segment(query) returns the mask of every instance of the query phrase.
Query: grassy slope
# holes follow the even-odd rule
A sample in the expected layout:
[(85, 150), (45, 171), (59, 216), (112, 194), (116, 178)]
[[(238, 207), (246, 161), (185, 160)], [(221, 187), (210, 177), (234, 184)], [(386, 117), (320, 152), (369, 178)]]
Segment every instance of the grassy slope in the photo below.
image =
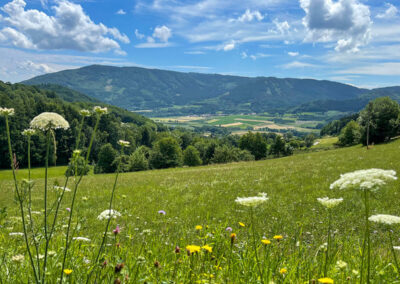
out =
[[(329, 190), (329, 185), (343, 173), (360, 169), (373, 168), (393, 169), (400, 173), (399, 153), (400, 149), (400, 140), (384, 145), (378, 145), (368, 151), (360, 146), (321, 152), (304, 154), (279, 159), (254, 162), (248, 162), (192, 168), (172, 169), (122, 174), (119, 181), (114, 207), (124, 215), (118, 221), (123, 231), (121, 242), (127, 242), (128, 235), (133, 236), (134, 241), (123, 250), (124, 257), (128, 259), (143, 254), (139, 249), (144, 236), (138, 233), (145, 229), (153, 229), (150, 261), (148, 265), (150, 270), (142, 271), (146, 276), (151, 274), (152, 260), (157, 259), (166, 267), (173, 258), (172, 249), (177, 244), (182, 247), (191, 243), (201, 243), (194, 229), (195, 225), (210, 225), (210, 230), (223, 231), (226, 226), (231, 226), (238, 235), (238, 239), (244, 238), (248, 229), (239, 229), (238, 221), (249, 223), (248, 216), (243, 208), (235, 204), (234, 199), (238, 196), (251, 196), (261, 192), (266, 192), (270, 198), (269, 202), (255, 213), (259, 237), (264, 236), (270, 238), (275, 234), (283, 234), (286, 240), (285, 249), (289, 252), (299, 238), (309, 245), (312, 253), (302, 257), (311, 261), (318, 247), (326, 241), (326, 226), (322, 223), (326, 217), (326, 212), (316, 201), (316, 197), (343, 197), (346, 201), (335, 211), (333, 228), (337, 229), (338, 255), (334, 260), (342, 259), (349, 263), (351, 269), (358, 269), (358, 259), (354, 257), (362, 232), (362, 218), (363, 208), (359, 192), (346, 191), (342, 192)], [(99, 240), (103, 223), (95, 219), (102, 210), (106, 209), (114, 175), (98, 175), (85, 177), (78, 195), (78, 208), (82, 221), (80, 231), (76, 234)], [(395, 201), (400, 197), (399, 182), (393, 182), (375, 195), (372, 201), (372, 213), (383, 213), (400, 215), (400, 208)], [(16, 205), (12, 205), (11, 176), (2, 171), (0, 175), (0, 206), (10, 206), (10, 215), (17, 215)], [(390, 260), (385, 245), (386, 237), (380, 235), (379, 231), (372, 236), (374, 246), (380, 246), (381, 258), (374, 261), (374, 272), (383, 269)], [(167, 211), (166, 218), (168, 233), (164, 240), (158, 239), (163, 222), (157, 214), (160, 209)], [(309, 277), (318, 277), (318, 264), (313, 263)], [(293, 259), (287, 256), (281, 266), (296, 266)], [(90, 247), (80, 249), (80, 254), (86, 255), (91, 253)], [(134, 268), (132, 262), (127, 261), (127, 269), (133, 274)], [(34, 200), (41, 203), (41, 197), (37, 196), (37, 189)], [(394, 231), (397, 240), (400, 234), (397, 227)], [(84, 267), (79, 268), (75, 267), (76, 271), (84, 271)], [(307, 279), (308, 275), (300, 275), (302, 279)], [(88, 201), (82, 201), (83, 196), (88, 197)], [(242, 277), (241, 281), (251, 281)], [(41, 185), (40, 180), (35, 188)], [(19, 225), (14, 225), (16, 231)], [(299, 235), (301, 229), (303, 234)]]

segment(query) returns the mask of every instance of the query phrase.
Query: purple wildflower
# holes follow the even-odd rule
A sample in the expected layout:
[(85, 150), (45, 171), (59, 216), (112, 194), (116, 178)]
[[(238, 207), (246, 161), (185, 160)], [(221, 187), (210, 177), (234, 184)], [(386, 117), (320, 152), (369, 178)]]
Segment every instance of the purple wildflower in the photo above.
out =
[(226, 230), (227, 231), (232, 232), (233, 229), (231, 227), (227, 227)]
[(117, 225), (115, 229), (113, 231), (114, 234), (116, 235), (120, 233), (121, 231), (119, 225)]
[(158, 214), (162, 215), (166, 215), (166, 212), (164, 210), (160, 210), (159, 209)]

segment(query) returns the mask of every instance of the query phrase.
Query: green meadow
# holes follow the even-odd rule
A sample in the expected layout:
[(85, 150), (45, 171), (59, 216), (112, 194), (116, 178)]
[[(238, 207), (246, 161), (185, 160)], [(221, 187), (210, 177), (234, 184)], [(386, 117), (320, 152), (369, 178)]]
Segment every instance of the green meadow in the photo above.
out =
[[(400, 173), (400, 140), (376, 146), (369, 150), (360, 146), (300, 154), (288, 157), (261, 161), (119, 174), (113, 206), (121, 215), (111, 221), (104, 252), (98, 263), (93, 263), (100, 245), (106, 221), (96, 218), (102, 211), (107, 209), (115, 175), (85, 175), (77, 193), (72, 230), (73, 237), (83, 237), (90, 240), (74, 240), (68, 254), (66, 267), (69, 271), (64, 277), (64, 283), (85, 283), (89, 272), (98, 283), (317, 283), (324, 275), (325, 255), (328, 225), (328, 210), (316, 201), (318, 197), (344, 198), (343, 202), (332, 210), (332, 237), (326, 275), (336, 283), (359, 283), (364, 222), (363, 216), (364, 208), (361, 191), (353, 190), (330, 190), (329, 186), (344, 173), (369, 168), (392, 169)], [(27, 283), (33, 280), (23, 237), (9, 233), (23, 232), (18, 204), (14, 199), (13, 181), (11, 171), (0, 171), (0, 283)], [(371, 283), (400, 283), (400, 278), (394, 260), (388, 236), (389, 228), (371, 223)], [(55, 283), (60, 278), (68, 210), (73, 192), (66, 192), (53, 238), (50, 243), (47, 274), (48, 283)], [(385, 214), (400, 215), (400, 199), (399, 181), (389, 183), (371, 196), (370, 204), (371, 214)], [(32, 193), (34, 223), (41, 224), (43, 217), (43, 169), (34, 169), (31, 176), (35, 182)], [(270, 200), (251, 210), (234, 202), (237, 197), (255, 196), (263, 191)], [(57, 198), (57, 194), (52, 188), (54, 184), (63, 184), (65, 167), (50, 168), (49, 203)], [(400, 246), (400, 227), (392, 225), (394, 246)], [(27, 170), (18, 170), (17, 175), (19, 180), (27, 176)], [(119, 235), (112, 232), (118, 224), (120, 229)], [(188, 254), (187, 245), (193, 245), (193, 252)], [(71, 177), (68, 186), (72, 190), (74, 181)], [(269, 240), (271, 244), (263, 244), (261, 240)], [(279, 235), (283, 236), (280, 241), (273, 238)], [(400, 259), (400, 251), (395, 252)], [(164, 210), (166, 215), (157, 212)]]

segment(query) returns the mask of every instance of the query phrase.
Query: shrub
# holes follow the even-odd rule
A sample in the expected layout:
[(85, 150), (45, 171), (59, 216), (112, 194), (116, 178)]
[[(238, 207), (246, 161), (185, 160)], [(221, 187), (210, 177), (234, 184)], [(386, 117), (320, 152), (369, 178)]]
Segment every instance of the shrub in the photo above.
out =
[(183, 155), (183, 160), (185, 165), (190, 166), (197, 166), (202, 164), (202, 160), (201, 160), (199, 151), (193, 146), (189, 146), (184, 150)]
[(143, 146), (135, 150), (135, 151), (129, 158), (129, 170), (132, 171), (139, 171), (148, 170), (149, 168), (149, 162), (147, 157), (145, 156), (149, 154), (148, 149), (148, 148)]
[(161, 139), (155, 143), (153, 148), (150, 154), (150, 159), (149, 159), (151, 167), (158, 169), (163, 168), (176, 167), (182, 165), (182, 151), (179, 144), (174, 138), (170, 137), (166, 137)]
[(115, 164), (113, 164), (113, 163), (117, 156), (117, 152), (112, 146), (109, 142), (108, 144), (103, 145), (100, 149), (98, 157), (98, 162), (95, 168), (95, 173), (110, 173), (115, 172), (116, 168)]

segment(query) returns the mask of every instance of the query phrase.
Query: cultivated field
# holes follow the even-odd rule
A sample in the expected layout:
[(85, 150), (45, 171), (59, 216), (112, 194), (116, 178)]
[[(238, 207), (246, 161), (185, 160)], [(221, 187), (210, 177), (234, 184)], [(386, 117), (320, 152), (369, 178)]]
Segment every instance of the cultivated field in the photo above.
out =
[[(368, 151), (360, 146), (321, 152), (297, 155), (280, 159), (190, 168), (173, 169), (121, 174), (117, 185), (114, 209), (121, 213), (121, 217), (112, 220), (105, 252), (96, 271), (97, 281), (111, 283), (117, 278), (124, 283), (210, 283), (307, 283), (322, 278), (324, 273), (328, 210), (316, 201), (318, 197), (342, 197), (345, 201), (332, 210), (332, 243), (326, 274), (337, 283), (358, 283), (360, 276), (361, 252), (364, 227), (362, 193), (356, 190), (330, 190), (329, 185), (343, 173), (360, 169), (376, 168), (400, 170), (400, 140), (389, 144), (376, 146)], [(73, 240), (66, 267), (72, 271), (64, 280), (73, 283), (84, 283), (89, 269), (93, 267), (94, 254), (99, 246), (106, 221), (96, 218), (107, 207), (115, 175), (90, 175), (85, 177), (77, 194), (77, 202), (74, 215), (78, 225), (72, 229), (74, 237), (84, 237), (90, 240)], [(13, 183), (10, 171), (0, 171), (0, 207), (2, 211), (0, 219), (0, 279), (2, 283), (26, 283), (32, 279), (23, 237), (11, 234), (22, 231), (17, 203), (13, 201)], [(388, 228), (372, 224), (371, 232), (372, 250), (371, 275), (373, 283), (397, 283), (399, 279), (390, 249), (388, 238)], [(65, 225), (72, 192), (67, 192), (60, 218), (61, 225), (56, 228), (55, 238), (50, 245), (48, 279), (53, 284), (59, 278)], [(399, 199), (400, 195), (399, 181), (390, 182), (372, 196), (370, 214), (381, 213), (400, 215)], [(35, 221), (40, 222), (43, 216), (42, 203), (43, 180), (39, 170), (34, 170), (33, 208)], [(254, 196), (264, 191), (270, 199), (252, 211), (234, 202), (237, 197)], [(51, 186), (56, 182), (61, 184), (64, 180), (62, 167), (50, 169)], [(392, 227), (395, 245), (400, 245), (400, 231), (398, 225)], [(121, 232), (115, 235), (111, 232), (118, 224)], [(18, 177), (26, 177), (26, 170), (19, 170)], [(187, 249), (197, 251), (197, 245), (201, 251), (188, 254)], [(115, 267), (124, 263), (121, 271)], [(281, 240), (273, 239), (278, 235), (283, 236)], [(53, 191), (49, 199), (56, 196)], [(270, 244), (261, 240), (271, 240)]]
[(323, 124), (339, 114), (335, 112), (330, 112), (324, 114), (308, 113), (277, 115), (270, 114), (256, 115), (212, 115), (190, 116), (164, 117), (153, 117), (152, 120), (172, 126), (179, 126), (193, 129), (192, 128), (204, 126), (211, 126), (227, 128), (235, 134), (239, 134), (244, 131), (265, 132), (265, 131), (272, 132), (290, 131), (309, 132), (320, 132), (316, 127)]

